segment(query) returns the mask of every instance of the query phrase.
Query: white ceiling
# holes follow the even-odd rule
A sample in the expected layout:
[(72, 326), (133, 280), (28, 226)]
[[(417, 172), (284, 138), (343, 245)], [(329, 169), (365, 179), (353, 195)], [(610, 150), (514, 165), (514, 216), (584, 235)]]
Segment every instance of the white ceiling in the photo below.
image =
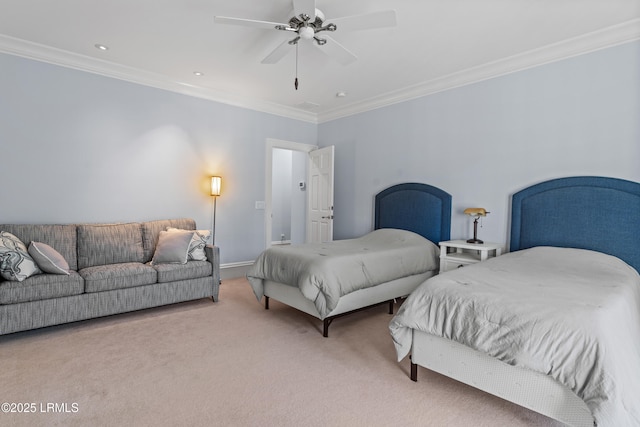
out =
[[(213, 23), (216, 15), (287, 23), (292, 6), (290, 0), (0, 0), (0, 51), (223, 102), (309, 121), (320, 122), (435, 92), (640, 38), (640, 0), (317, 0), (316, 5), (328, 19), (390, 9), (397, 12), (397, 27), (358, 31), (340, 28), (330, 36), (359, 57), (356, 62), (344, 67), (309, 41), (300, 41), (298, 64), (299, 91), (294, 89), (295, 65), (295, 47), (276, 65), (261, 64), (261, 60), (281, 42), (291, 37), (290, 33)], [(96, 49), (96, 43), (108, 46), (107, 52)], [(346, 92), (346, 97), (336, 97), (337, 92)]]

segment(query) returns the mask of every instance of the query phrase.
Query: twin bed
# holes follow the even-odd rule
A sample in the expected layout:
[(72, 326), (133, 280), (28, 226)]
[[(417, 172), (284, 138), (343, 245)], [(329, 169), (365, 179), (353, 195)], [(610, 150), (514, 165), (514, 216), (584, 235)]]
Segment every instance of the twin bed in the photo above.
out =
[[(411, 293), (389, 325), (399, 361), (411, 354), (411, 379), (416, 380), (420, 365), (573, 426), (613, 426), (640, 425), (640, 292), (640, 184), (612, 178), (590, 177), (572, 177), (547, 181), (522, 190), (512, 196), (510, 253), (484, 262), (436, 275), (437, 266), (421, 273), (381, 279), (387, 267), (362, 261), (360, 253), (347, 261), (347, 271), (366, 272), (367, 286), (354, 292), (338, 292), (337, 297), (322, 296), (322, 286), (311, 291), (268, 278), (249, 277), (257, 297), (274, 298), (325, 321), (325, 336), (331, 319), (342, 314)], [(422, 184), (401, 184), (376, 195), (376, 233), (386, 233), (385, 227), (415, 231), (435, 244), (449, 238), (451, 197), (441, 190)], [(315, 248), (316, 257), (329, 258), (326, 247)], [(267, 257), (257, 262), (264, 270), (275, 264)], [(303, 271), (309, 271), (308, 258), (298, 258)], [(320, 281), (342, 280), (343, 275), (324, 277)], [(401, 237), (384, 235), (381, 240), (389, 242)], [(406, 253), (394, 261), (409, 259)], [(360, 242), (355, 246), (368, 247), (369, 243)], [(281, 263), (275, 270), (288, 270)]]
[(438, 272), (438, 242), (450, 239), (451, 195), (433, 186), (417, 183), (404, 183), (387, 188), (375, 196), (375, 219), (373, 232), (359, 238), (323, 243), (292, 246), (277, 246), (264, 250), (246, 275), (259, 301), (264, 296), (267, 310), (271, 298), (309, 314), (323, 321), (323, 335), (327, 338), (329, 325), (336, 317), (388, 301), (391, 314), (394, 299), (408, 295), (420, 284)]
[(616, 179), (593, 177), (573, 177), (546, 181), (513, 194), (512, 207), (510, 253), (484, 262), (442, 274), (424, 283), (407, 299), (389, 326), (399, 359), (411, 354), (411, 379), (417, 380), (418, 365), (440, 373), (573, 426), (640, 426), (640, 275), (640, 184)]

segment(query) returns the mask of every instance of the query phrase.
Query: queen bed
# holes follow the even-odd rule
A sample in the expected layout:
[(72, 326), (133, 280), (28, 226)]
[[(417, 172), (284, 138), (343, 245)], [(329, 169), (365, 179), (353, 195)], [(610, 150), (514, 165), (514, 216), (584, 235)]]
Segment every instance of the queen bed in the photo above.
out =
[(374, 201), (375, 218), (373, 231), (361, 237), (324, 243), (287, 246), (275, 246), (267, 249), (256, 260), (248, 272), (247, 277), (258, 300), (265, 299), (265, 308), (269, 309), (269, 299), (274, 299), (313, 316), (323, 321), (323, 336), (327, 337), (329, 325), (337, 317), (371, 306), (388, 302), (391, 315), (394, 299), (408, 295), (421, 283), (438, 272), (438, 242), (450, 238), (451, 196), (441, 189), (423, 183), (403, 183), (387, 188), (376, 195)]
[(519, 191), (512, 196), (510, 253), (481, 263), (444, 273), (425, 282), (412, 293), (389, 324), (399, 361), (411, 353), (411, 379), (417, 381), (418, 365), (432, 370), (573, 426), (640, 426), (640, 274), (640, 184), (619, 179), (598, 177), (570, 177), (547, 181)]

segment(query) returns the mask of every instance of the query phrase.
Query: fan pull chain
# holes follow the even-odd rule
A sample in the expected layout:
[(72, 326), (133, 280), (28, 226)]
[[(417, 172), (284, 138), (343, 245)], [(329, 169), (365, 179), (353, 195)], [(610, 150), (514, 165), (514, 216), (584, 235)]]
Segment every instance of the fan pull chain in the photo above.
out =
[(296, 53), (295, 72), (295, 78), (294, 82), (295, 90), (298, 90), (298, 43), (296, 43)]

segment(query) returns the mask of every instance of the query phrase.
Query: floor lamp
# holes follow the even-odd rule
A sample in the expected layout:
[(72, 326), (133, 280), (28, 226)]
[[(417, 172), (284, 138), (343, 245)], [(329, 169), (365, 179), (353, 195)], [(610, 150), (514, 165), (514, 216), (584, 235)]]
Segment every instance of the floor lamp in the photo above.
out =
[(211, 176), (211, 185), (212, 207), (212, 245), (215, 246), (215, 232), (216, 216), (217, 198), (221, 193), (221, 176)]

